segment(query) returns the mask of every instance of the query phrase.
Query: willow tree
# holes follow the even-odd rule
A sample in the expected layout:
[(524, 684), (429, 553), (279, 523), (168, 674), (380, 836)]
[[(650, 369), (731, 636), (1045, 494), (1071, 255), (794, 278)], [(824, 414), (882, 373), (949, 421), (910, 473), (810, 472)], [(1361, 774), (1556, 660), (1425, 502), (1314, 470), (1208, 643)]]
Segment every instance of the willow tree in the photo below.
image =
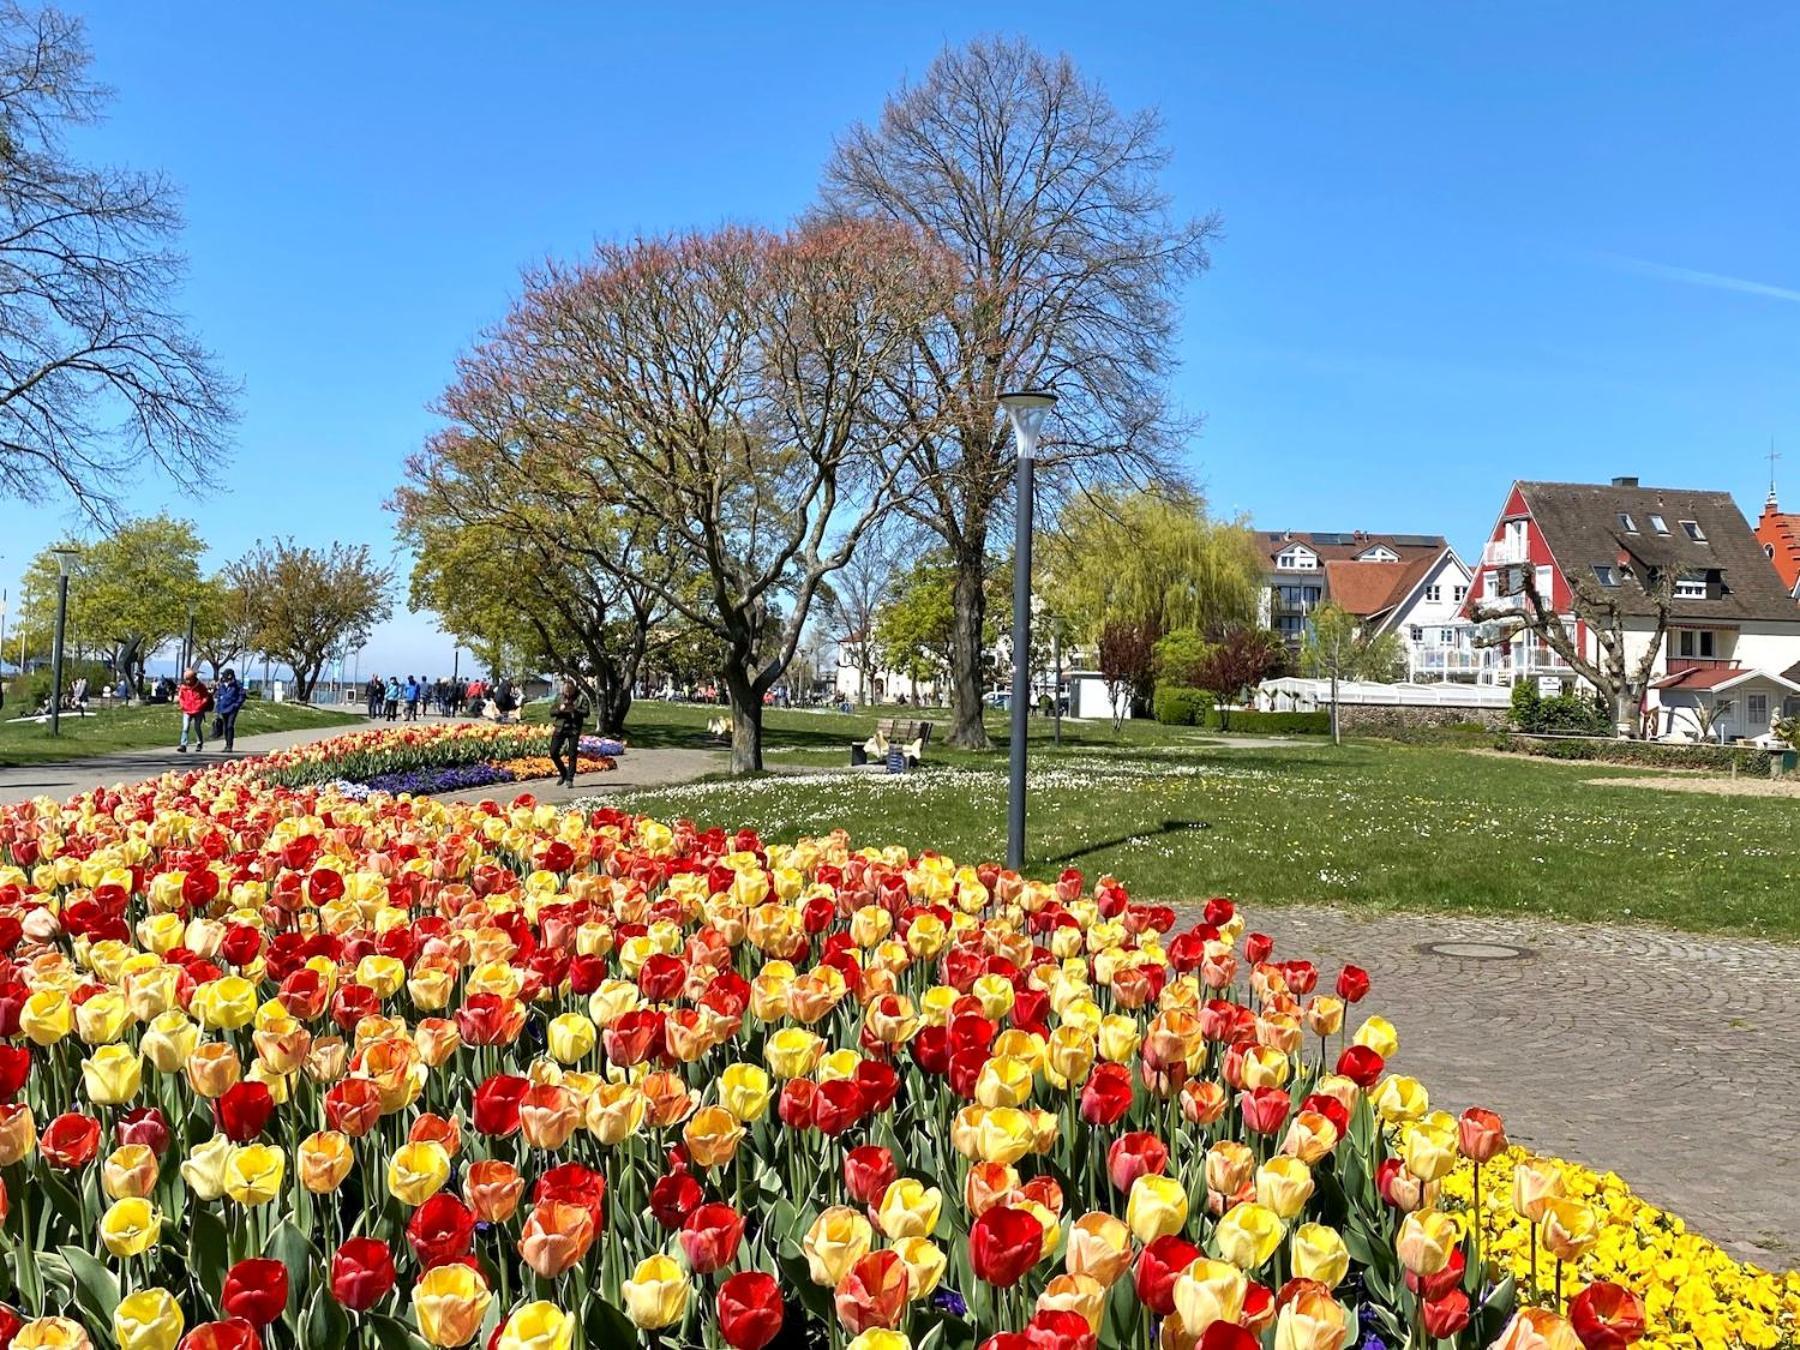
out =
[[(733, 709), (732, 771), (761, 769), (763, 697), (793, 658), (822, 582), (846, 561), (872, 523), (895, 507), (904, 465), (894, 445), (891, 393), (908, 346), (926, 315), (942, 305), (948, 272), (940, 257), (909, 229), (872, 223), (814, 223), (785, 233), (739, 228), (603, 244), (582, 264), (548, 266), (526, 275), (523, 294), (506, 320), (459, 363), (458, 378), (439, 404), (456, 438), (482, 451), (466, 472), (489, 475), (500, 491), (620, 514), (642, 524), (655, 546), (623, 561), (584, 551), (583, 558), (653, 592), (676, 616), (717, 637), (726, 653), (722, 674)], [(419, 471), (435, 473), (446, 443), (441, 439), (427, 450)]]
[(998, 396), (1009, 389), (1049, 386), (1060, 396), (1038, 451), (1038, 491), (1054, 498), (1086, 482), (1162, 478), (1185, 430), (1167, 402), (1163, 383), (1172, 369), (1176, 296), (1187, 279), (1205, 267), (1216, 218), (1175, 219), (1160, 181), (1168, 156), (1154, 112), (1122, 112), (1065, 57), (1050, 57), (1022, 42), (983, 40), (940, 54), (917, 85), (902, 88), (888, 100), (877, 124), (856, 126), (840, 140), (824, 174), (824, 210), (905, 223), (938, 242), (957, 261), (956, 291), (920, 330), (895, 394), (912, 421), (905, 449), (918, 488), (916, 518), (941, 537), (955, 566), (951, 742), (974, 749), (989, 744), (982, 720), (986, 565), (990, 533), (1006, 516), (1016, 464), (1011, 436), (999, 414)]

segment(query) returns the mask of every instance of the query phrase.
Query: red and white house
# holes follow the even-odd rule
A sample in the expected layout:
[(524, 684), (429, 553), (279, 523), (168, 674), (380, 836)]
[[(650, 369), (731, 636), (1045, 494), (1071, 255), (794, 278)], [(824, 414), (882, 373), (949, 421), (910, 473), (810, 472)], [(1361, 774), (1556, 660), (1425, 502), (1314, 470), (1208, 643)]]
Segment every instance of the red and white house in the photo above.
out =
[[(1622, 614), (1629, 671), (1656, 637), (1656, 608), (1640, 581), (1653, 570), (1674, 570), (1677, 579), (1669, 623), (1656, 652), (1647, 688), (1634, 692), (1650, 734), (1673, 739), (1752, 739), (1766, 735), (1775, 716), (1800, 710), (1800, 613), (1743, 514), (1726, 492), (1643, 487), (1633, 477), (1602, 485), (1521, 481), (1514, 483), (1483, 551), (1464, 612), (1529, 609), (1520, 572), (1531, 568), (1536, 589), (1559, 615), (1578, 650), (1597, 661), (1598, 642), (1575, 617), (1570, 576), (1580, 576), (1584, 588), (1605, 593)], [(1533, 633), (1520, 629), (1509, 641), (1489, 649), (1494, 678), (1503, 684), (1532, 677), (1547, 685), (1578, 680), (1574, 671)]]

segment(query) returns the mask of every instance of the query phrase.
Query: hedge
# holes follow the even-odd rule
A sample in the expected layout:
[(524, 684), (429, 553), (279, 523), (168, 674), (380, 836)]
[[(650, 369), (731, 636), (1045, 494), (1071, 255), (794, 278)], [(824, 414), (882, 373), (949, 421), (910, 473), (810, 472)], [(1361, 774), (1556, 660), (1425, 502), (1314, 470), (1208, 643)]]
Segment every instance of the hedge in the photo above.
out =
[(1153, 709), (1154, 719), (1161, 724), (1189, 726), (1200, 725), (1213, 715), (1213, 698), (1207, 692), (1191, 687), (1160, 684), (1154, 690)]
[(1771, 752), (1753, 747), (1703, 744), (1680, 745), (1637, 740), (1576, 737), (1542, 737), (1511, 733), (1496, 737), (1496, 749), (1561, 760), (1615, 763), (1651, 767), (1726, 773), (1734, 770), (1760, 777), (1770, 773)]

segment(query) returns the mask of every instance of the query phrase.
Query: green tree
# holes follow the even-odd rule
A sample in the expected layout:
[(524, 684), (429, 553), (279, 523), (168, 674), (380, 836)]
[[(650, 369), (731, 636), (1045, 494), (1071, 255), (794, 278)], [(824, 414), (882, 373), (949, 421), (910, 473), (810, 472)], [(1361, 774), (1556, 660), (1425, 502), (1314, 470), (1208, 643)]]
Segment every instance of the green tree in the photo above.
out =
[(225, 570), (232, 584), (242, 588), (253, 604), (253, 646), (293, 671), (298, 700), (309, 703), (318, 677), (334, 654), (364, 645), (373, 627), (390, 617), (393, 570), (376, 565), (367, 546), (335, 543), (327, 550), (298, 546), (289, 538), (259, 543)]
[(894, 583), (892, 596), (875, 611), (874, 646), (879, 666), (900, 673), (916, 685), (940, 679), (948, 670), (954, 641), (954, 565), (942, 552), (926, 555)]
[[(63, 541), (78, 550), (70, 580), (67, 630), (69, 645), (102, 651), (111, 670), (141, 687), (145, 662), (157, 650), (185, 632), (189, 604), (201, 604), (205, 591), (199, 564), (205, 546), (192, 523), (165, 515), (129, 520), (93, 542)], [(54, 624), (59, 570), (54, 554), (47, 548), (33, 559), (23, 579), (19, 621), (34, 650), (47, 653)]]
[(1374, 635), (1367, 632), (1356, 616), (1329, 600), (1312, 611), (1300, 655), (1301, 670), (1309, 676), (1330, 679), (1331, 726), (1334, 744), (1341, 742), (1339, 710), (1339, 683), (1345, 680), (1391, 681), (1403, 663), (1404, 655), (1398, 635), (1392, 632)]
[(1212, 645), (1196, 628), (1184, 627), (1167, 633), (1154, 643), (1155, 674), (1159, 681), (1173, 685), (1198, 688), (1203, 664)]
[(194, 628), (196, 660), (204, 661), (215, 679), (223, 668), (247, 657), (254, 649), (256, 610), (254, 599), (237, 581), (223, 571), (204, 581), (199, 589)]

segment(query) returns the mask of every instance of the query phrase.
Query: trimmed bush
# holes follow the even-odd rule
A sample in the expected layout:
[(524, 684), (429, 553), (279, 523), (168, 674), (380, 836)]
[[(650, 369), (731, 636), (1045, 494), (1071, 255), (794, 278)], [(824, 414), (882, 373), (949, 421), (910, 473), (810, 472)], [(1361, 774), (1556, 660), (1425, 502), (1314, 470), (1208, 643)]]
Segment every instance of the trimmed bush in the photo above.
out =
[[(1270, 712), (1247, 709), (1232, 709), (1229, 714), (1229, 730), (1233, 732), (1268, 734), (1330, 734), (1330, 715), (1328, 711), (1306, 712)], [(1208, 707), (1203, 725), (1210, 729), (1224, 729), (1217, 709)]]
[(1714, 773), (1740, 772), (1756, 776), (1769, 775), (1771, 752), (1753, 747), (1703, 744), (1683, 745), (1634, 740), (1579, 737), (1545, 737), (1514, 733), (1500, 735), (1495, 742), (1497, 749), (1560, 760), (1626, 764), (1647, 767), (1695, 770)]
[(1212, 696), (1199, 689), (1181, 685), (1159, 684), (1155, 690), (1153, 701), (1153, 717), (1160, 724), (1190, 726), (1206, 724), (1216, 725)]

